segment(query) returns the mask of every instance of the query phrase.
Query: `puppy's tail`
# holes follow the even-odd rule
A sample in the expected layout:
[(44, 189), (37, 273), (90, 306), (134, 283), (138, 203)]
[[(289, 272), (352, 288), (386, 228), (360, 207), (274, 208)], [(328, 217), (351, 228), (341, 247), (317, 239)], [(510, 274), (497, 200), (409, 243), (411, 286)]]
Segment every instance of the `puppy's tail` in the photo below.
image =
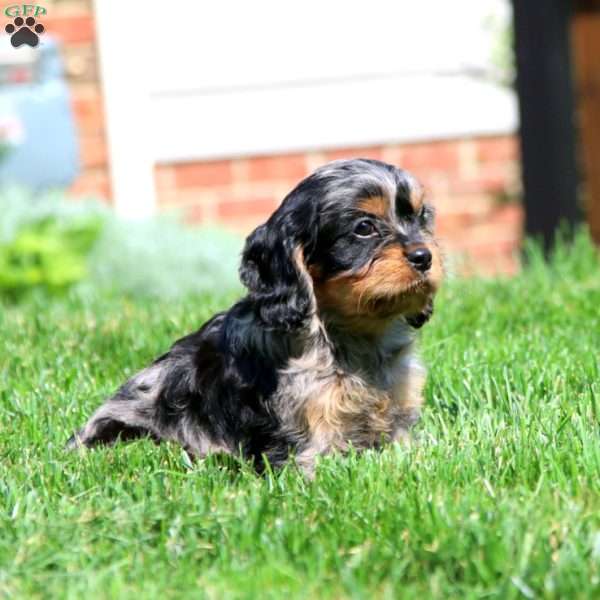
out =
[(158, 361), (151, 366), (139, 373), (121, 387), (115, 395), (104, 403), (92, 416), (83, 427), (73, 434), (67, 441), (65, 446), (67, 450), (74, 450), (80, 448), (89, 448), (99, 445), (110, 445), (119, 440), (128, 441), (143, 437), (150, 437), (157, 441), (156, 412), (157, 401), (162, 385), (163, 365)]

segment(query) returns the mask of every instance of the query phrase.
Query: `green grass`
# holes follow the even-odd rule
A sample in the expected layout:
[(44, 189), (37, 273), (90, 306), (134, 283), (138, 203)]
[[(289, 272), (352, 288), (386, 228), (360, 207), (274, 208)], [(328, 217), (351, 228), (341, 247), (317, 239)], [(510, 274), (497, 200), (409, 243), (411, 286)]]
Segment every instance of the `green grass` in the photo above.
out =
[(438, 301), (434, 320), (424, 329), (421, 350), (430, 368), (425, 415), (416, 432), (420, 442), (409, 449), (391, 447), (382, 452), (322, 461), (314, 482), (306, 481), (292, 469), (258, 479), (247, 466), (227, 466), (214, 458), (191, 466), (176, 446), (144, 442), (78, 455), (63, 452), (65, 438), (125, 378), (234, 298), (214, 297), (181, 302), (125, 302), (114, 298), (46, 304), (40, 299), (19, 307), (0, 307), (0, 597), (197, 598), (585, 598), (600, 597), (600, 267), (590, 243), (581, 235), (572, 251), (563, 249), (548, 268), (534, 255), (527, 271), (511, 280), (449, 280)]

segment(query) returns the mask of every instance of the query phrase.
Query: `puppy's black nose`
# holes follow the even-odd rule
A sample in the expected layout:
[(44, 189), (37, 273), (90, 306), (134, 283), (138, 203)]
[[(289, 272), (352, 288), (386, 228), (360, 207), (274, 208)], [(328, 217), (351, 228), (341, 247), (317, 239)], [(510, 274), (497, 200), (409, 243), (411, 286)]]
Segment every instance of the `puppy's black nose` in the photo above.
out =
[(415, 269), (419, 271), (424, 273), (431, 267), (432, 259), (432, 254), (427, 248), (423, 247), (419, 247), (406, 255), (408, 260)]

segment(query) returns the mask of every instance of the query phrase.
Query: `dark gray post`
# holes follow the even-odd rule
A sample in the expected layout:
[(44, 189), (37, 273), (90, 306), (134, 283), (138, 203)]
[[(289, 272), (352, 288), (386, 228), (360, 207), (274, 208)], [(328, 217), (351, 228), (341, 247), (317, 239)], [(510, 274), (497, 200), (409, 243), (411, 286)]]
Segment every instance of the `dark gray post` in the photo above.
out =
[(572, 224), (580, 220), (581, 213), (578, 202), (578, 183), (574, 105), (569, 31), (571, 12), (570, 0), (546, 0), (542, 2), (527, 0), (513, 0), (516, 60), (517, 66), (517, 90), (519, 95), (522, 166), (527, 234), (543, 238), (546, 248), (551, 246), (557, 226), (563, 222)]

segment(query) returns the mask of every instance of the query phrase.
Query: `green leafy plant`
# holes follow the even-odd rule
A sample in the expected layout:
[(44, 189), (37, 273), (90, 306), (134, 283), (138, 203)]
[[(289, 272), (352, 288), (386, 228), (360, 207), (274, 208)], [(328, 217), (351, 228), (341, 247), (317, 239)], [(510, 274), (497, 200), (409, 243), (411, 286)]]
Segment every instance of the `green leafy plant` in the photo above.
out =
[(98, 219), (88, 219), (69, 222), (62, 222), (52, 217), (47, 217), (41, 220), (24, 225), (17, 233), (11, 241), (0, 244), (0, 292), (12, 300), (17, 300), (35, 290), (42, 290), (53, 295), (62, 293), (88, 276), (87, 258), (100, 232), (101, 224)]
[[(24, 295), (24, 288), (53, 292), (73, 286), (73, 293), (94, 296), (108, 289), (119, 295), (177, 299), (218, 289), (226, 292), (240, 289), (237, 268), (243, 240), (233, 233), (214, 227), (188, 228), (176, 219), (177, 215), (162, 215), (149, 219), (130, 221), (123, 220), (107, 207), (92, 200), (69, 201), (58, 191), (39, 194), (20, 188), (0, 189), (0, 279), (7, 281), (4, 285), (0, 282), (0, 294), (19, 301)], [(86, 246), (79, 252), (70, 244), (82, 234), (77, 230), (82, 227), (86, 230), (88, 223), (97, 235), (91, 247)], [(51, 281), (63, 281), (57, 286), (51, 282), (39, 272), (49, 273), (48, 260), (54, 265)], [(57, 260), (48, 256), (63, 255), (59, 269)], [(45, 284), (24, 283), (44, 279)]]

